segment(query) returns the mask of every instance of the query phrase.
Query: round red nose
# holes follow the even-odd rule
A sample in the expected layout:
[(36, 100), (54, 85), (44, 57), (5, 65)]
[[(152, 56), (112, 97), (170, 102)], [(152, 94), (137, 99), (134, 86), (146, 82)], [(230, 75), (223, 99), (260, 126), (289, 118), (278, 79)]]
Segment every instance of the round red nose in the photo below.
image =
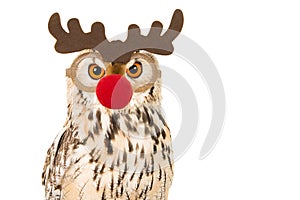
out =
[(124, 77), (118, 74), (114, 74), (112, 75), (106, 76), (101, 79), (98, 84), (96, 90), (96, 94), (101, 104), (106, 107), (112, 109), (120, 109), (125, 107), (130, 101), (133, 93), (131, 85), (128, 80)]

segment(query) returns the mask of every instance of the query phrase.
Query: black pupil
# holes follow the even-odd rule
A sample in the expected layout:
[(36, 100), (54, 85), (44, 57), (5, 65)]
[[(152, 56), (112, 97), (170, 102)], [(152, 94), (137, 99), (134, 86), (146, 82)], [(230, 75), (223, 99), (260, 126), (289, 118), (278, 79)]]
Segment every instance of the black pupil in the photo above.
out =
[(99, 66), (95, 66), (93, 69), (93, 73), (96, 75), (100, 75), (101, 73), (101, 68)]
[(136, 65), (132, 65), (129, 69), (130, 73), (132, 74), (136, 74), (138, 70), (137, 66)]

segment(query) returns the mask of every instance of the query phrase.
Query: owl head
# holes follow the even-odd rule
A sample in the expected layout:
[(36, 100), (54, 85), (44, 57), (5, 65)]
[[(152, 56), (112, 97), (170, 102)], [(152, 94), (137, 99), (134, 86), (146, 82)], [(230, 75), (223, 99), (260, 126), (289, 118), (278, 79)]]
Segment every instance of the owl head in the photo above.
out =
[(161, 23), (157, 21), (153, 22), (150, 30), (147, 36), (142, 35), (139, 27), (133, 24), (129, 26), (127, 39), (123, 42), (118, 40), (116, 41), (109, 41), (105, 35), (104, 25), (99, 22), (93, 24), (89, 33), (84, 33), (81, 28), (78, 19), (73, 18), (68, 21), (68, 25), (69, 33), (62, 28), (59, 15), (58, 13), (53, 14), (50, 19), (48, 25), (50, 33), (57, 39), (55, 46), (56, 51), (60, 53), (70, 53), (80, 51), (80, 54), (66, 71), (66, 75), (68, 78), (68, 85), (69, 101), (78, 103), (87, 106), (101, 106), (110, 109), (122, 109), (126, 107), (139, 107), (148, 103), (160, 105), (161, 93), (161, 72), (157, 60), (153, 54), (166, 55), (170, 55), (174, 49), (172, 42), (177, 37), (181, 30), (183, 25), (183, 15), (181, 10), (175, 10), (169, 27), (166, 32), (162, 34), (163, 27)]

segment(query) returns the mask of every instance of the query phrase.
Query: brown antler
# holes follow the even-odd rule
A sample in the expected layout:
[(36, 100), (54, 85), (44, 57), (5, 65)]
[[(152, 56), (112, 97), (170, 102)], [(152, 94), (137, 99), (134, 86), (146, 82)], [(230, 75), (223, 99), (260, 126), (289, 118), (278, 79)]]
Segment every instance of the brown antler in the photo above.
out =
[(172, 53), (174, 49), (172, 42), (178, 35), (182, 29), (183, 23), (183, 14), (180, 9), (175, 10), (169, 27), (167, 31), (161, 36), (161, 33), (163, 29), (163, 25), (158, 21), (153, 22), (150, 30), (147, 36), (143, 36), (140, 29), (138, 25), (133, 24), (129, 26), (127, 39), (123, 42), (119, 41), (114, 41), (110, 42), (109, 46), (105, 43), (99, 45), (94, 48), (103, 54), (101, 55), (105, 54), (105, 57), (110, 61), (122, 62), (125, 63), (129, 61), (131, 56), (134, 51), (145, 50), (157, 54), (164, 55), (168, 55)]
[(51, 17), (49, 21), (48, 26), (50, 32), (57, 40), (55, 47), (56, 51), (60, 53), (68, 53), (80, 51), (84, 49), (92, 49), (100, 43), (106, 40), (105, 31), (104, 25), (99, 22), (94, 23), (91, 28), (91, 32), (87, 33), (83, 32), (79, 23), (78, 19), (73, 18), (68, 21), (68, 25), (69, 33), (65, 32), (61, 25), (59, 13), (54, 13)]
[(127, 39), (124, 42), (120, 41), (113, 41), (109, 42), (106, 38), (103, 24), (99, 22), (93, 24), (90, 33), (84, 33), (81, 28), (78, 19), (71, 19), (68, 23), (69, 33), (65, 32), (61, 26), (59, 15), (57, 13), (53, 14), (49, 21), (49, 31), (57, 40), (55, 47), (56, 50), (61, 53), (67, 53), (79, 51), (85, 49), (94, 49), (100, 52), (104, 59), (111, 62), (121, 62), (125, 63), (129, 61), (133, 52), (140, 50), (145, 50), (155, 54), (166, 55), (171, 54), (174, 50), (172, 42), (177, 37), (181, 30), (183, 25), (183, 14), (180, 9), (175, 10), (168, 30), (162, 35), (163, 25), (158, 21), (153, 22), (150, 30), (147, 36), (141, 35), (140, 27), (134, 24), (129, 26)]
[[(164, 55), (168, 55), (172, 53), (174, 49), (172, 42), (179, 34), (181, 32), (183, 24), (183, 14), (181, 10), (177, 9), (178, 10), (175, 10), (169, 27), (167, 31), (161, 36), (160, 35), (162, 31), (163, 25), (158, 21), (153, 22), (150, 30), (147, 36), (145, 37), (141, 35), (140, 36), (140, 31), (138, 26), (136, 25), (130, 25), (129, 28), (129, 34), (132, 32), (132, 33), (133, 34), (128, 36), (128, 40), (136, 41), (139, 37), (140, 42), (145, 46), (144, 48), (140, 47), (143, 49), (149, 51), (153, 53)], [(138, 29), (139, 30), (134, 30), (134, 29)], [(136, 34), (139, 32), (139, 35)]]

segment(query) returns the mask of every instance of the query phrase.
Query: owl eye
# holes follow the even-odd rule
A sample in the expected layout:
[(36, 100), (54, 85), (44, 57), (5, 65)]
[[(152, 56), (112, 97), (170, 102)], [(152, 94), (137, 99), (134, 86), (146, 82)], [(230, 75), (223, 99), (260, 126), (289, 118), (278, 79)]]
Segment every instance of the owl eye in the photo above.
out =
[(101, 78), (105, 75), (105, 70), (96, 64), (90, 64), (88, 68), (88, 73), (91, 78), (95, 80), (99, 80)]
[(137, 60), (134, 64), (127, 69), (126, 70), (127, 75), (132, 78), (136, 78), (140, 76), (142, 72), (142, 64), (139, 62)]

